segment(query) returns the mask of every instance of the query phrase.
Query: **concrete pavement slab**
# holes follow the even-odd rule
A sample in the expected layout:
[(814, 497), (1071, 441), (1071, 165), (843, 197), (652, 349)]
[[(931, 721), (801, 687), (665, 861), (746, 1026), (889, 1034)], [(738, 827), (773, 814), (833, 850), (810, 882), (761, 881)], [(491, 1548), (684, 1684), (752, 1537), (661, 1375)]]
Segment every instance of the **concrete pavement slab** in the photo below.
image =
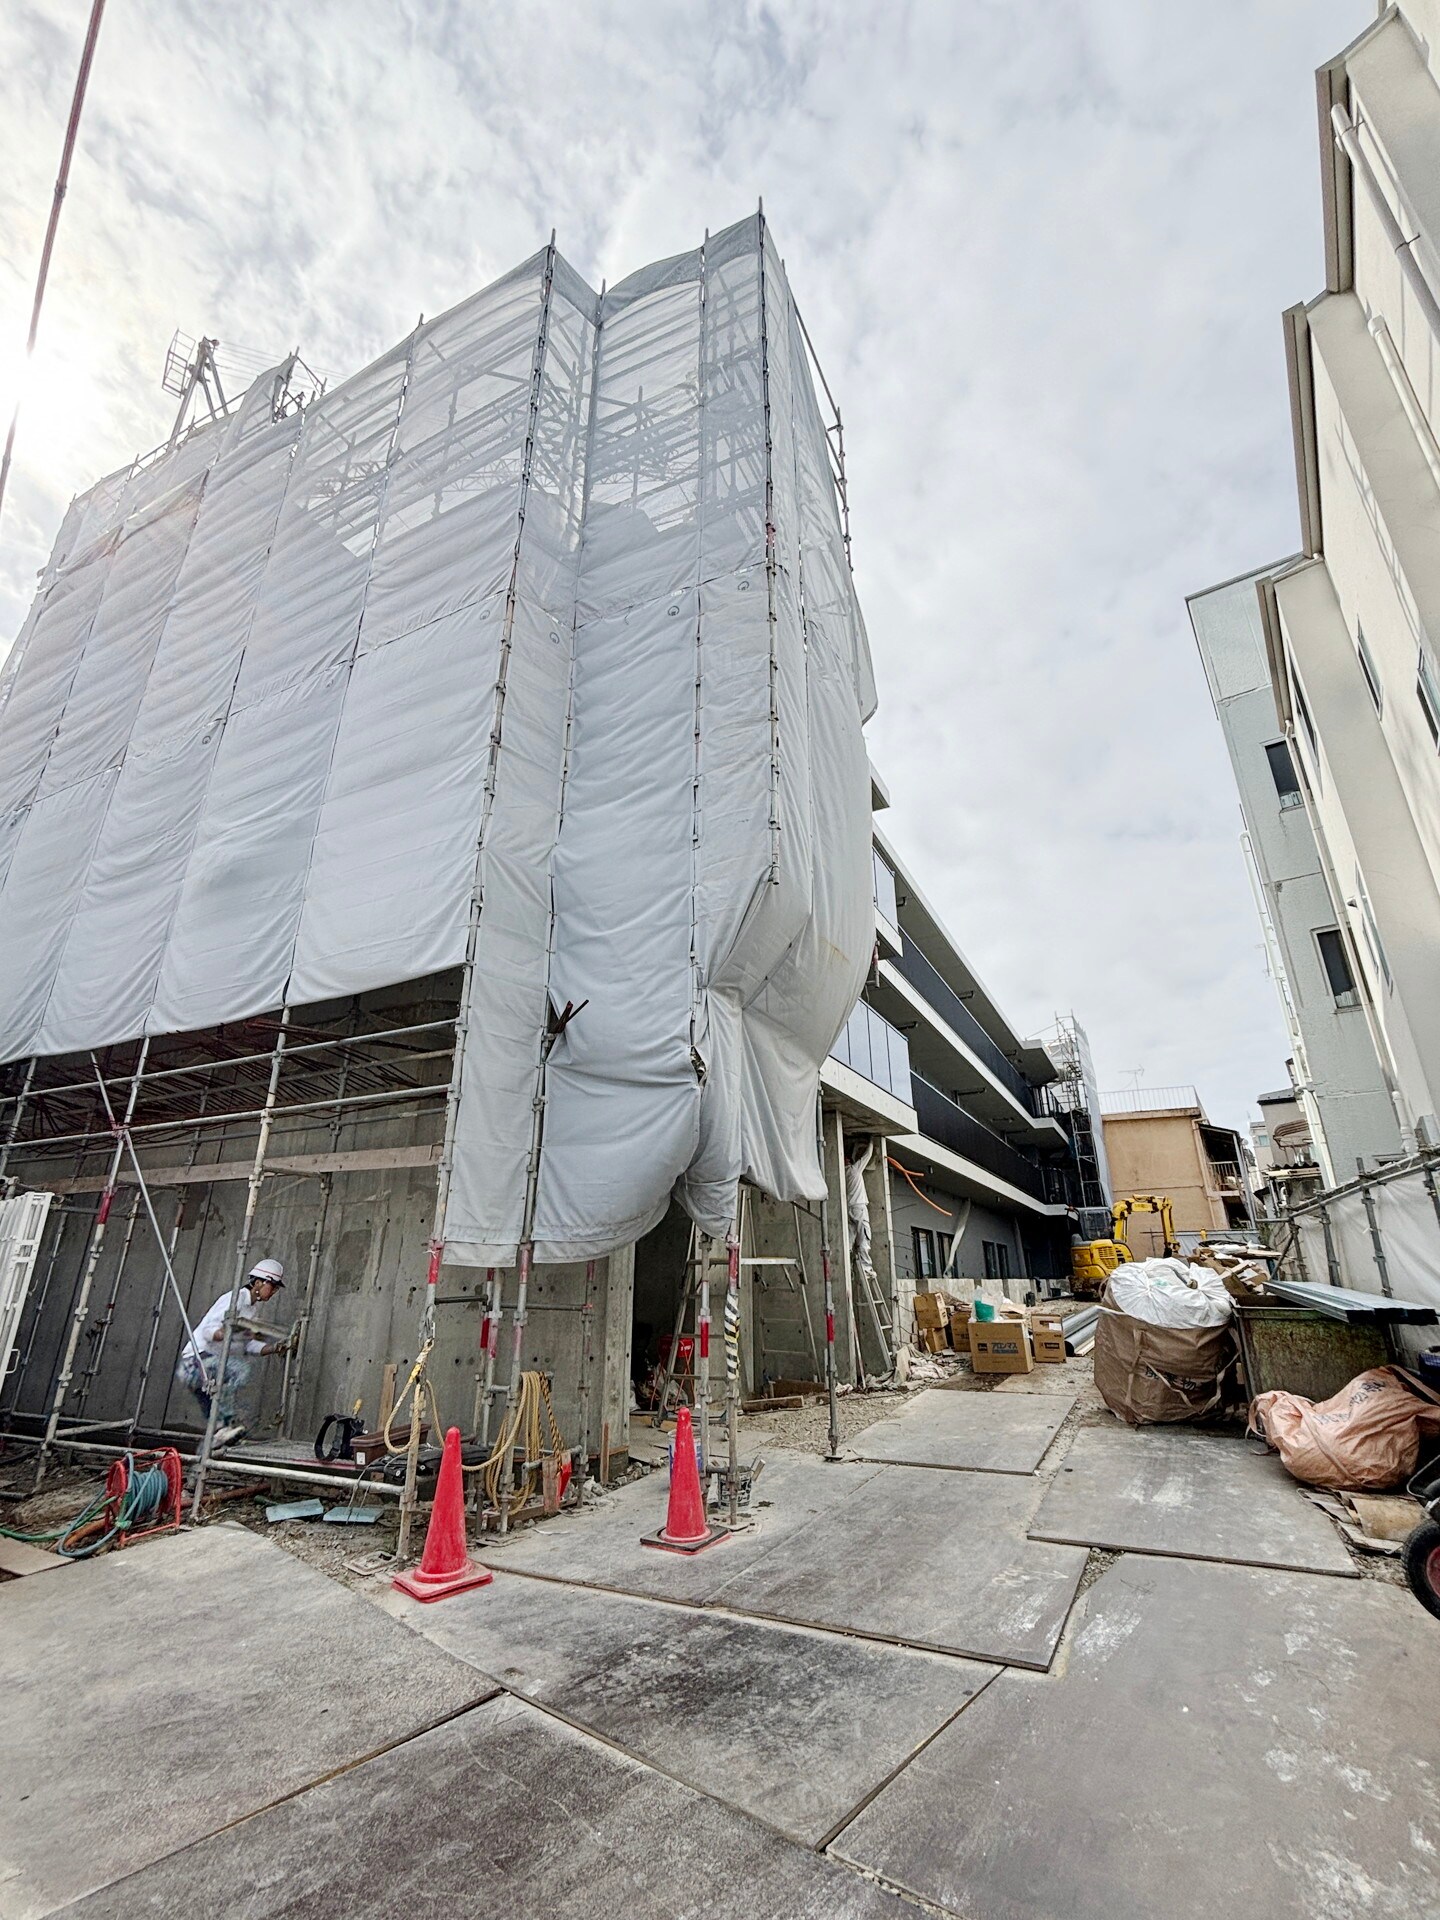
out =
[(0, 1916), (32, 1920), (322, 1776), (454, 1713), (494, 1691), (479, 1672), (416, 1638), (353, 1593), (242, 1528), (221, 1526), (143, 1543), (75, 1566), (65, 1579), (14, 1580), (0, 1594)]
[(208, 1920), (388, 1920), (397, 1915), (503, 1915), (509, 1920), (672, 1920), (678, 1916), (745, 1915), (747, 1920), (905, 1920), (914, 1910), (849, 1869), (776, 1835), (525, 1703), (504, 1695), (400, 1747), (148, 1868), (75, 1906), (73, 1920), (154, 1920), (203, 1911)]
[(1082, 1601), (1084, 1618), (1050, 1677), (1004, 1673), (850, 1824), (830, 1850), (953, 1913), (991, 1920), (1097, 1920), (1163, 1914), (1166, 1920), (1206, 1920), (1244, 1910), (1275, 1920), (1341, 1920), (1440, 1913), (1440, 1678), (1435, 1625), (1404, 1591), (1376, 1582), (1347, 1582), (1286, 1571), (1127, 1556), (1103, 1575)]
[(1307, 1500), (1275, 1456), (1260, 1454), (1239, 1437), (1155, 1427), (1134, 1429), (1117, 1425), (1079, 1430), (1031, 1527), (1030, 1538), (1081, 1543), (1099, 1547), (1354, 1575), (1354, 1566), (1332, 1523)]
[(877, 1467), (850, 1463), (827, 1463), (817, 1456), (776, 1449), (764, 1452), (765, 1466), (755, 1484), (755, 1526), (691, 1558), (642, 1546), (640, 1540), (664, 1524), (668, 1494), (666, 1475), (656, 1472), (614, 1490), (596, 1507), (525, 1528), (506, 1544), (487, 1540), (476, 1548), (477, 1557), (496, 1569), (518, 1571), (645, 1596), (702, 1603), (737, 1572), (767, 1555), (777, 1544), (833, 1508), (876, 1475)]
[(504, 1573), (490, 1586), (432, 1606), (394, 1597), (393, 1610), (407, 1625), (516, 1692), (545, 1705), (689, 1784), (805, 1844), (817, 1845), (995, 1675), (996, 1667)]
[(924, 1390), (899, 1413), (858, 1432), (849, 1443), (850, 1449), (858, 1459), (916, 1466), (1027, 1475), (1036, 1469), (1074, 1403), (1074, 1395), (1033, 1394), (998, 1397), (992, 1392)]
[(1011, 1474), (948, 1472), (897, 1466), (884, 1468), (838, 1506), (780, 1542), (768, 1554), (715, 1589), (714, 1603), (739, 1612), (865, 1634), (978, 1659), (1043, 1667), (1050, 1661), (1086, 1563), (1084, 1550), (1029, 1541), (1025, 1533), (1042, 1491), (1041, 1482)]

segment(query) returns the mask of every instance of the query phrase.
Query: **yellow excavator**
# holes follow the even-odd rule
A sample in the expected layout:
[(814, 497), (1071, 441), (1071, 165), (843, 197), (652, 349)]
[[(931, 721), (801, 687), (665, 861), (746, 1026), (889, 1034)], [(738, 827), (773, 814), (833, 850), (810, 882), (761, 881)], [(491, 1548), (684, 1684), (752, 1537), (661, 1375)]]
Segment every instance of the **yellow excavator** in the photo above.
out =
[(1119, 1265), (1134, 1258), (1127, 1244), (1127, 1221), (1133, 1212), (1152, 1212), (1159, 1216), (1163, 1241), (1163, 1252), (1166, 1257), (1179, 1255), (1181, 1250), (1175, 1230), (1171, 1202), (1168, 1196), (1133, 1195), (1115, 1203), (1111, 1210), (1112, 1228), (1110, 1237), (1074, 1244), (1071, 1249), (1073, 1287), (1076, 1294), (1102, 1292), (1109, 1277)]

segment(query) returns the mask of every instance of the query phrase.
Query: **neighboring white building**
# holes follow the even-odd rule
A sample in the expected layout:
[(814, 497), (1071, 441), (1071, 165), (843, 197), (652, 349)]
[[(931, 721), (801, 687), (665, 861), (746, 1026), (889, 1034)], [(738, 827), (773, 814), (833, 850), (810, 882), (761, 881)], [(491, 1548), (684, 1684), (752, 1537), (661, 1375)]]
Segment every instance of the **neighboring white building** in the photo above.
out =
[[(1296, 1048), (1296, 1070), (1328, 1182), (1352, 1178), (1356, 1163), (1440, 1140), (1440, 552), (1440, 0), (1411, 0), (1390, 9), (1318, 75), (1326, 265), (1325, 292), (1284, 315), (1303, 541), (1299, 557), (1194, 597), (1190, 607), (1242, 795), (1266, 928)], [(1387, 1118), (1376, 1090), (1376, 1072), (1393, 1111)]]
[(1395, 1110), (1379, 1063), (1359, 967), (1341, 914), (1334, 905), (1289, 742), (1280, 725), (1269, 674), (1257, 587), (1262, 580), (1292, 564), (1285, 562), (1189, 597), (1190, 617), (1238, 786), (1244, 827), (1243, 841), (1262, 922), (1269, 962), (1290, 1036), (1298, 1101), (1327, 1187), (1352, 1176), (1358, 1159), (1395, 1154), (1401, 1145)]
[(1392, 7), (1319, 75), (1327, 288), (1317, 299), (1285, 315), (1304, 556), (1259, 586), (1272, 682), (1345, 930), (1370, 1005), (1381, 1062), (1393, 1081), (1403, 1146), (1440, 1139), (1440, 585), (1440, 89), (1440, 3), (1409, 0), (1403, 12)]

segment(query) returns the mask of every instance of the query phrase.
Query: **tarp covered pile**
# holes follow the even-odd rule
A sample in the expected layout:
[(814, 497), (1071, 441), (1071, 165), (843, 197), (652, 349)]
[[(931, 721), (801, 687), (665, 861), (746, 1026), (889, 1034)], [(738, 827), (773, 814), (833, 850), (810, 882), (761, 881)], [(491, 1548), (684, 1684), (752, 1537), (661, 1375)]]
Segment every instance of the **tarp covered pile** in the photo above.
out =
[(707, 1231), (724, 1231), (741, 1176), (783, 1199), (822, 1191), (812, 1132), (817, 1070), (859, 993), (872, 947), (868, 774), (861, 727), (875, 704), (867, 644), (849, 573), (821, 418), (784, 269), (762, 221), (752, 218), (598, 296), (549, 248), (305, 409), (279, 418), (267, 375), (230, 416), (74, 501), (0, 688), (0, 1060), (188, 1030), (420, 977), (463, 961), (476, 896), (475, 991), (464, 1064), (446, 1257), (506, 1265), (516, 1252), (547, 1007), (587, 1002), (550, 1055), (535, 1239), (540, 1260), (591, 1256), (633, 1239), (660, 1218), (673, 1190)]

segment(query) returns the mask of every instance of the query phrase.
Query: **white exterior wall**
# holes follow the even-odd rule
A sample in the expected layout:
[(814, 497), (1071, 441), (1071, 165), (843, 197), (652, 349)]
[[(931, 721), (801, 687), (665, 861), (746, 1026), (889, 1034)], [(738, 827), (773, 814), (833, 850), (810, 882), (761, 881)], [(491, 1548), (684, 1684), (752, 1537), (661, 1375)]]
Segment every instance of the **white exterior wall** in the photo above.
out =
[[(1404, 1145), (1419, 1129), (1440, 1138), (1440, 814), (1440, 756), (1416, 684), (1422, 662), (1440, 690), (1440, 344), (1435, 299), (1425, 299), (1407, 279), (1386, 214), (1397, 224), (1431, 292), (1440, 300), (1440, 81), (1436, 81), (1440, 4), (1427, 0), (1382, 17), (1325, 75), (1326, 87), (1354, 125), (1363, 167), (1326, 148), (1322, 164), (1335, 170), (1330, 289), (1300, 316), (1295, 398), (1297, 437), (1308, 479), (1310, 559), (1276, 578), (1272, 665), (1330, 885), (1373, 1002), (1378, 1048), (1396, 1087)], [(1298, 687), (1319, 737), (1313, 748), (1293, 697)], [(1380, 698), (1373, 700), (1359, 653), (1361, 634)]]
[[(1304, 1108), (1327, 1184), (1351, 1177), (1358, 1159), (1399, 1152), (1400, 1134), (1364, 1006), (1337, 1006), (1315, 940), (1319, 930), (1347, 924), (1331, 897), (1311, 821), (1304, 806), (1282, 806), (1265, 751), (1267, 744), (1283, 738), (1267, 669), (1257, 590), (1258, 572), (1191, 598), (1191, 618), (1237, 784), (1255, 872), (1273, 933), (1271, 957), (1283, 1014), (1291, 1031)], [(1351, 970), (1361, 977), (1352, 951)]]

